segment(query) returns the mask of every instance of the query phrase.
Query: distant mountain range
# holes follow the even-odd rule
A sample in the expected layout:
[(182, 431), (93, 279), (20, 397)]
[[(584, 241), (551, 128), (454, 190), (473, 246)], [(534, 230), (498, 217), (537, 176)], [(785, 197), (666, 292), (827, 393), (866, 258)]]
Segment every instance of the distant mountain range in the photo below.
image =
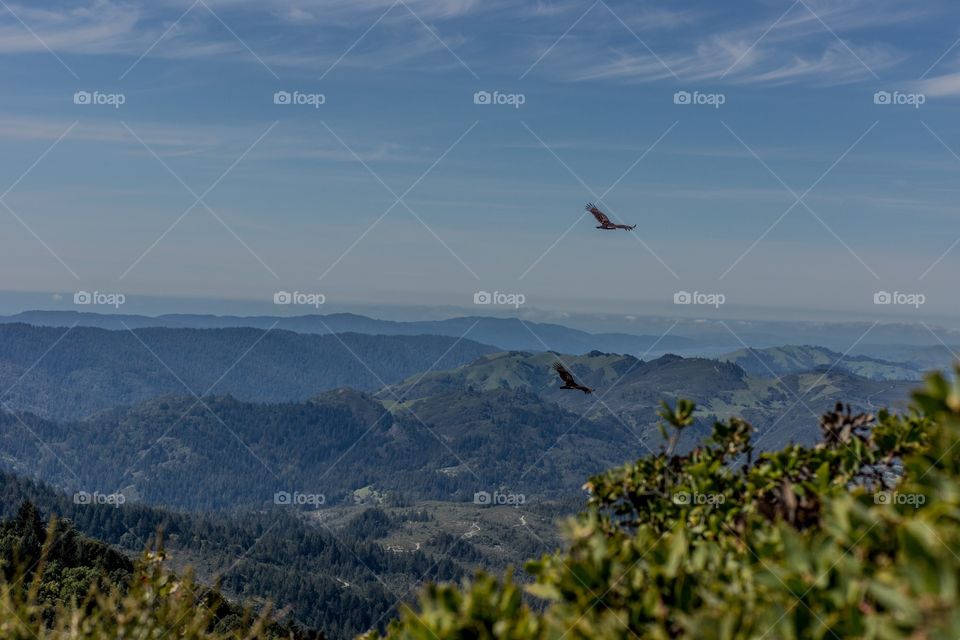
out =
[[(835, 370), (846, 371), (873, 380), (920, 380), (924, 371), (932, 367), (928, 360), (923, 364), (916, 362), (895, 363), (863, 355), (845, 355), (823, 347), (804, 345), (806, 346), (788, 346), (759, 349), (743, 349), (715, 357), (717, 360), (735, 363), (753, 375), (764, 376), (793, 374), (802, 372)], [(921, 349), (911, 346), (910, 350), (913, 354)]]
[[(751, 421), (763, 437), (761, 448), (774, 448), (790, 441), (812, 443), (819, 435), (816, 419), (840, 399), (858, 410), (875, 411), (881, 407), (903, 407), (916, 383), (902, 380), (872, 380), (840, 369), (789, 373), (774, 378), (768, 371), (755, 375), (733, 363), (668, 355), (646, 362), (628, 356), (594, 353), (583, 356), (561, 356), (551, 353), (508, 352), (488, 355), (451, 371), (439, 371), (412, 378), (376, 395), (389, 404), (395, 394), (405, 398), (405, 405), (419, 412), (419, 404), (446, 395), (475, 390), (512, 389), (530, 391), (573, 412), (594, 420), (612, 419), (641, 438), (647, 447), (657, 442), (658, 432), (654, 427), (660, 402), (684, 398), (697, 402), (701, 428), (687, 431), (687, 441), (692, 443), (706, 432), (713, 420), (739, 416)], [(559, 357), (580, 382), (595, 389), (592, 395), (559, 389), (560, 382), (549, 366)]]
[[(657, 412), (660, 401), (684, 397), (698, 402), (697, 425), (685, 431), (684, 447), (693, 446), (716, 419), (743, 415), (759, 429), (759, 449), (775, 448), (791, 441), (810, 443), (818, 437), (817, 418), (841, 399), (859, 410), (903, 405), (914, 383), (874, 381), (843, 371), (783, 375), (780, 379), (752, 376), (736, 364), (667, 355), (647, 363), (632, 357), (598, 353), (579, 356), (524, 352), (493, 353), (447, 371), (420, 373), (371, 395), (350, 389), (330, 391), (303, 402), (253, 403), (222, 395), (198, 400), (180, 394), (100, 412), (84, 420), (54, 421), (26, 413), (0, 413), (0, 462), (17, 473), (34, 475), (67, 489), (124, 493), (133, 499), (185, 509), (225, 509), (268, 505), (277, 491), (321, 493), (333, 504), (352, 500), (355, 491), (366, 487), (415, 499), (467, 501), (476, 493), (505, 487), (541, 497), (572, 495), (589, 475), (644, 455), (660, 445)], [(581, 382), (595, 388), (594, 395), (561, 389), (550, 364), (559, 357)]]
[(242, 400), (270, 402), (302, 400), (326, 390), (343, 386), (372, 391), (427, 369), (456, 367), (497, 349), (473, 341), (441, 336), (381, 336), (346, 334), (320, 336), (275, 329), (236, 328), (207, 330), (193, 329), (142, 328), (131, 331), (78, 327), (71, 329), (10, 324), (0, 326), (0, 400), (6, 407), (61, 419), (75, 419), (119, 405), (132, 405), (163, 394), (231, 394)]
[[(162, 327), (202, 329), (239, 328), (278, 329), (306, 334), (355, 333), (374, 335), (431, 335), (463, 338), (497, 347), (501, 350), (552, 350), (565, 353), (582, 354), (593, 350), (636, 355), (678, 352), (699, 348), (707, 344), (690, 338), (672, 335), (635, 335), (623, 333), (590, 333), (556, 324), (528, 322), (515, 318), (500, 318), (475, 316), (433, 321), (399, 322), (375, 319), (360, 315), (344, 313), (322, 315), (316, 314), (291, 317), (251, 316), (228, 316), (173, 314), (154, 317), (118, 314), (114, 315), (67, 311), (31, 311), (0, 318), (0, 323), (25, 323), (38, 326), (68, 327), (73, 326), (118, 330)], [(736, 344), (728, 341), (721, 344)]]

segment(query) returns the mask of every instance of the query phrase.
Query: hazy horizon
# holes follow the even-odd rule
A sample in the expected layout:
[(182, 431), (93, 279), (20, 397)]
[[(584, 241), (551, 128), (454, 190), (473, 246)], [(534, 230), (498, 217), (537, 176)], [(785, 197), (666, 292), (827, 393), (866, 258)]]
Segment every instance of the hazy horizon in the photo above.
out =
[[(573, 313), (669, 314), (680, 291), (723, 297), (723, 306), (673, 309), (680, 316), (943, 323), (960, 312), (952, 277), (960, 266), (960, 221), (954, 215), (960, 134), (953, 115), (960, 88), (960, 59), (946, 1), (913, 6), (820, 0), (784, 6), (758, 1), (732, 9), (701, 1), (670, 8), (624, 3), (540, 3), (523, 8), (497, 2), (242, 3), (213, 0), (195, 3), (118, 3), (17, 5), (0, 14), (0, 65), (13, 87), (0, 111), (2, 194), (0, 267), (6, 289), (53, 292), (103, 291), (135, 298), (268, 301), (277, 290), (322, 294), (328, 303), (468, 308), (476, 291), (519, 293), (530, 307)], [(598, 231), (583, 204), (594, 200), (616, 220), (638, 225), (634, 232)], [(892, 302), (874, 304), (885, 291)]]

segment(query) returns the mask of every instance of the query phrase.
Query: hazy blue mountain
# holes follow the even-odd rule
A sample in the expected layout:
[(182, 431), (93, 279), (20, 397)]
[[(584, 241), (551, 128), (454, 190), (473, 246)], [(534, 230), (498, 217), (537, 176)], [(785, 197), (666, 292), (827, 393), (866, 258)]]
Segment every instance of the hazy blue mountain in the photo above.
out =
[[(452, 370), (419, 374), (372, 395), (349, 389), (330, 391), (303, 402), (254, 403), (227, 396), (207, 397), (202, 403), (181, 394), (100, 412), (82, 421), (54, 421), (27, 414), (0, 413), (0, 461), (7, 469), (40, 477), (65, 488), (105, 492), (120, 490), (146, 502), (190, 509), (268, 505), (277, 491), (322, 493), (334, 504), (352, 500), (355, 491), (369, 488), (419, 499), (466, 501), (476, 492), (506, 487), (539, 496), (572, 495), (588, 475), (643, 455), (660, 445), (657, 412), (660, 401), (683, 397), (698, 402), (698, 426), (686, 431), (684, 446), (692, 446), (716, 418), (746, 416), (761, 433), (760, 449), (774, 448), (790, 441), (811, 442), (818, 436), (817, 418), (841, 399), (862, 410), (902, 405), (914, 383), (874, 381), (842, 371), (789, 374), (776, 379), (752, 376), (736, 364), (698, 358), (663, 357), (650, 361), (596, 352), (583, 356), (511, 352), (487, 355)], [(561, 389), (550, 366), (559, 357), (581, 382), (596, 389), (592, 395)]]
[(919, 346), (911, 344), (892, 344), (886, 345), (868, 344), (866, 345), (859, 345), (851, 351), (855, 354), (863, 354), (899, 363), (918, 371), (925, 372), (933, 370), (950, 371), (955, 363), (957, 363), (960, 352), (960, 345), (945, 345), (941, 344), (926, 346)]
[[(696, 401), (700, 418), (707, 424), (714, 418), (746, 417), (762, 432), (770, 432), (761, 444), (763, 448), (775, 447), (790, 441), (811, 442), (818, 436), (817, 418), (841, 399), (859, 410), (874, 411), (883, 406), (903, 407), (916, 383), (912, 381), (876, 381), (840, 370), (788, 374), (779, 377), (752, 375), (736, 364), (701, 358), (683, 358), (670, 354), (650, 361), (596, 352), (583, 356), (572, 356), (518, 351), (488, 355), (451, 371), (436, 371), (423, 376), (418, 375), (376, 395), (390, 403), (394, 393), (405, 398), (405, 404), (416, 409), (422, 400), (457, 391), (501, 389), (520, 389), (535, 393), (589, 419), (614, 419), (646, 441), (656, 442), (657, 410), (661, 401), (685, 398)], [(580, 382), (594, 389), (594, 395), (559, 389), (561, 383), (549, 366), (560, 358)]]
[(443, 394), (420, 403), (414, 411), (394, 406), (392, 412), (371, 396), (344, 388), (302, 403), (263, 404), (242, 402), (231, 397), (209, 397), (201, 405), (186, 396), (164, 397), (131, 407), (105, 411), (83, 421), (57, 422), (26, 414), (0, 413), (0, 464), (14, 472), (35, 476), (68, 490), (108, 493), (120, 491), (133, 500), (185, 509), (227, 509), (269, 505), (278, 491), (322, 494), (329, 505), (353, 501), (353, 492), (368, 487), (420, 499), (469, 501), (477, 491), (492, 491), (502, 486), (523, 487), (532, 497), (575, 493), (585, 477), (640, 455), (641, 446), (610, 419), (588, 421), (532, 393), (515, 390)]
[(274, 326), (278, 329), (309, 334), (321, 334), (350, 332), (377, 335), (437, 335), (457, 338), (464, 337), (474, 341), (495, 346), (502, 350), (554, 350), (566, 353), (582, 354), (594, 350), (641, 355), (653, 348), (658, 352), (692, 349), (702, 345), (697, 340), (675, 335), (635, 335), (624, 333), (604, 333), (594, 334), (556, 324), (528, 322), (515, 318), (501, 318), (474, 316), (432, 321), (399, 322), (375, 319), (360, 315), (345, 313), (322, 315), (317, 314), (289, 317), (257, 316), (228, 316), (173, 314), (154, 317), (121, 314), (113, 315), (67, 311), (31, 311), (0, 318), (0, 323), (20, 322), (41, 326), (69, 327), (74, 325), (117, 330), (154, 327), (211, 329), (244, 327), (264, 329)]
[(371, 391), (432, 367), (445, 368), (459, 365), (496, 350), (467, 339), (460, 340), (442, 336), (376, 336), (356, 334), (318, 336), (276, 329), (269, 331), (251, 328), (195, 329), (148, 328), (131, 331), (78, 327), (71, 329), (10, 324), (0, 326), (0, 400), (9, 408), (57, 418), (76, 418), (119, 405), (135, 404), (162, 394), (232, 394), (242, 400), (279, 402), (305, 399), (325, 390), (345, 386)]
[(807, 345), (801, 346), (789, 345), (762, 349), (743, 349), (717, 356), (717, 360), (735, 363), (754, 375), (764, 376), (789, 374), (832, 369), (850, 372), (872, 380), (921, 380), (923, 369), (917, 368), (912, 363), (901, 364), (861, 355), (844, 355), (826, 348)]

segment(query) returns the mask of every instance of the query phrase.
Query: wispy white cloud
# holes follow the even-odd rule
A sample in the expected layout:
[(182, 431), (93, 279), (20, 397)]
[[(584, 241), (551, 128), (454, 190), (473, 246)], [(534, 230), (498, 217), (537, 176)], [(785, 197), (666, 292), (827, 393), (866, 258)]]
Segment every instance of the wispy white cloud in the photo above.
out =
[[(150, 57), (177, 59), (232, 58), (254, 62), (246, 48), (206, 9), (205, 4), (235, 30), (247, 45), (272, 65), (303, 69), (329, 65), (382, 15), (382, 21), (341, 63), (356, 68), (412, 66), (436, 70), (454, 68), (459, 64), (443, 46), (503, 69), (507, 64), (524, 68), (539, 57), (590, 4), (571, 0), (519, 4), (501, 0), (282, 0), (205, 0), (183, 16), (192, 3), (185, 0), (82, 0), (78, 3), (41, 8), (22, 3), (9, 5), (36, 34), (36, 38), (12, 15), (0, 10), (0, 54), (42, 52), (48, 48), (63, 54), (115, 54), (139, 57), (154, 42)], [(880, 39), (875, 31), (929, 18), (942, 8), (939, 0), (918, 5), (886, 0), (804, 0), (793, 7), (772, 30), (769, 26), (784, 11), (781, 4), (757, 2), (734, 14), (711, 3), (691, 3), (681, 8), (604, 0), (537, 67), (554, 78), (577, 81), (652, 82), (673, 77), (657, 56), (683, 80), (725, 80), (736, 83), (843, 83), (856, 81), (902, 63), (910, 54)], [(629, 31), (638, 34), (657, 54), (653, 56)], [(442, 43), (421, 23), (421, 19), (443, 39)]]
[[(7, 3), (15, 15), (0, 9), (0, 53), (17, 53), (46, 51), (46, 47), (65, 53), (108, 53), (129, 50), (133, 48), (142, 11), (136, 6), (111, 2), (104, 0), (97, 0), (86, 5), (67, 7), (58, 11), (11, 3)], [(17, 16), (34, 32), (35, 36), (21, 24)]]
[[(545, 59), (543, 65), (553, 77), (576, 81), (652, 82), (673, 78), (666, 65), (684, 81), (725, 81), (731, 83), (779, 84), (796, 83), (827, 85), (850, 83), (870, 78), (876, 73), (895, 67), (909, 58), (910, 54), (882, 38), (875, 30), (923, 20), (938, 12), (935, 1), (920, 7), (884, 0), (867, 3), (862, 0), (801, 1), (784, 14), (785, 6), (770, 6), (762, 13), (745, 12), (738, 20), (731, 20), (723, 12), (705, 10), (680, 12), (672, 18), (677, 32), (670, 33), (668, 20), (654, 28), (637, 20), (637, 30), (656, 56), (633, 38), (614, 17), (597, 10), (597, 15), (585, 20)], [(538, 43), (530, 48), (530, 56), (540, 55), (545, 44)]]
[(949, 97), (960, 96), (960, 72), (955, 72), (925, 79), (917, 83), (918, 90), (930, 97)]

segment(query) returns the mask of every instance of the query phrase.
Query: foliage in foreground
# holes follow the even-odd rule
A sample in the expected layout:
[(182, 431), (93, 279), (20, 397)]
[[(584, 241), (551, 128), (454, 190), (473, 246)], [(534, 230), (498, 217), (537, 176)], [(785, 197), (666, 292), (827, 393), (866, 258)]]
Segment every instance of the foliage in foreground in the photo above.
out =
[(191, 577), (180, 578), (163, 567), (164, 552), (147, 553), (137, 565), (107, 545), (78, 534), (69, 521), (54, 521), (45, 529), (34, 506), (24, 502), (15, 518), (0, 524), (0, 569), (4, 578), (0, 583), (0, 638), (7, 640), (109, 640), (121, 638), (142, 639), (220, 640), (261, 639), (320, 640), (323, 636), (272, 619), (267, 609), (257, 615), (226, 600), (216, 591), (195, 583)]
[(672, 453), (675, 436), (692, 423), (693, 405), (683, 401), (663, 410), (665, 432), (673, 435), (662, 453), (593, 478), (586, 486), (591, 495), (588, 510), (568, 525), (569, 550), (527, 563), (536, 582), (526, 588), (482, 574), (462, 586), (434, 585), (386, 631), (396, 640), (501, 639), (694, 638), (703, 640), (742, 638), (834, 638), (960, 638), (960, 384), (935, 374), (915, 397), (908, 415), (853, 416), (841, 406), (821, 419), (822, 442), (811, 448), (794, 446), (753, 458), (751, 426), (737, 419), (715, 425), (710, 439), (686, 456)]

